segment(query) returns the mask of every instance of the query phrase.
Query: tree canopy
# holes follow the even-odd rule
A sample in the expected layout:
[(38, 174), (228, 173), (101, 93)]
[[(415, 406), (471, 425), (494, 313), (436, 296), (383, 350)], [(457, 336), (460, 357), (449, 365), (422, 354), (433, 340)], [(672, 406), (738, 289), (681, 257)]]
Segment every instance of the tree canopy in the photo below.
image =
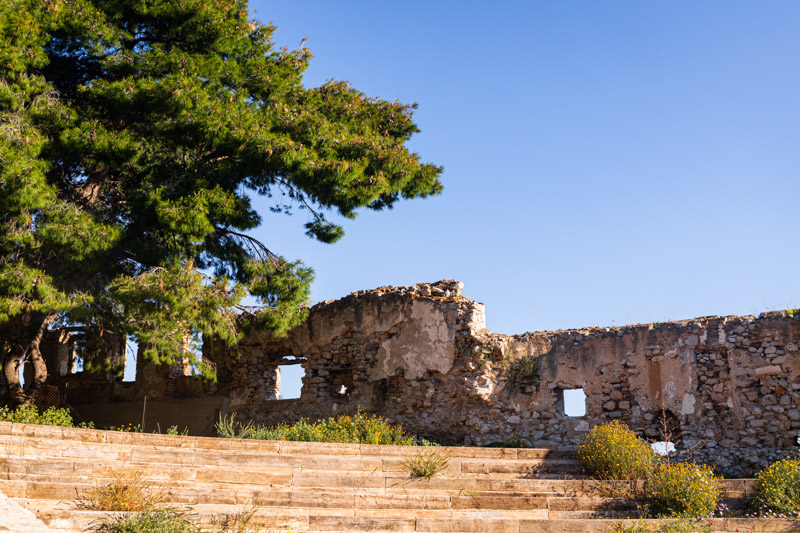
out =
[(46, 329), (58, 324), (82, 327), (95, 350), (86, 350), (86, 366), (104, 366), (102, 346), (111, 331), (135, 337), (153, 362), (172, 363), (185, 356), (186, 341), (208, 333), (231, 343), (237, 339), (234, 311), (247, 291), (260, 300), (259, 323), (280, 333), (303, 321), (313, 272), (300, 262), (288, 260), (247, 234), (263, 221), (250, 202), (253, 194), (272, 198), (275, 213), (294, 205), (308, 210), (307, 235), (331, 243), (343, 236), (342, 228), (324, 217), (330, 211), (352, 219), (360, 208), (381, 210), (399, 201), (440, 193), (440, 167), (422, 162), (404, 144), (418, 129), (411, 118), (414, 106), (373, 98), (338, 80), (307, 89), (301, 79), (311, 57), (310, 50), (279, 48), (271, 41), (275, 27), (250, 19), (245, 0), (6, 0), (0, 4), (0, 338), (5, 378), (12, 400), (25, 400), (15, 375), (20, 361), (29, 360), (36, 370), (34, 392), (47, 375), (37, 346)]

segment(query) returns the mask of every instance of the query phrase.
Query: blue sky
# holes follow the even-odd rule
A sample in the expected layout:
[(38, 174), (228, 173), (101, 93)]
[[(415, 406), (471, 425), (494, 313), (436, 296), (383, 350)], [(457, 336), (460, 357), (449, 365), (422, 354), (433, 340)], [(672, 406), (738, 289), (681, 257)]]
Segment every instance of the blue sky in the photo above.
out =
[[(258, 202), (265, 223), (253, 233), (274, 251), (290, 259), (302, 259), (316, 270), (313, 301), (340, 298), (355, 290), (452, 278), (465, 282), (464, 296), (486, 303), (488, 328), (505, 333), (652, 322), (800, 307), (800, 234), (800, 30), (800, 2), (784, 0), (765, 2), (728, 0), (680, 1), (603, 0), (499, 1), (258, 1), (251, 3), (257, 19), (277, 25), (276, 42), (296, 49), (304, 36), (314, 56), (304, 81), (309, 88), (330, 79), (346, 79), (371, 96), (420, 104), (414, 118), (422, 130), (408, 145), (425, 160), (444, 166), (442, 196), (402, 203), (389, 212), (364, 212), (354, 221), (343, 221), (347, 236), (331, 246), (304, 237), (304, 213), (288, 217), (270, 214), (267, 201)], [(290, 367), (284, 376), (284, 394), (299, 394), (299, 367)]]
[(314, 56), (304, 82), (313, 87), (329, 79), (346, 79), (371, 96), (420, 104), (414, 118), (422, 130), (409, 144), (424, 160), (445, 166), (442, 196), (402, 203), (390, 212), (364, 212), (354, 221), (344, 221), (346, 237), (334, 245), (320, 244), (303, 236), (304, 213), (286, 217), (264, 211), (264, 225), (254, 233), (274, 251), (291, 259), (300, 258), (315, 268), (314, 301), (343, 297), (353, 290), (453, 278), (465, 282), (464, 296), (486, 303), (488, 328), (503, 333), (673, 320), (715, 314), (747, 314), (800, 306), (798, 211), (800, 204), (800, 60), (800, 3), (796, 1), (630, 1), (420, 2), (262, 0), (251, 3), (257, 19), (277, 25), (276, 42), (296, 48), (304, 36)]

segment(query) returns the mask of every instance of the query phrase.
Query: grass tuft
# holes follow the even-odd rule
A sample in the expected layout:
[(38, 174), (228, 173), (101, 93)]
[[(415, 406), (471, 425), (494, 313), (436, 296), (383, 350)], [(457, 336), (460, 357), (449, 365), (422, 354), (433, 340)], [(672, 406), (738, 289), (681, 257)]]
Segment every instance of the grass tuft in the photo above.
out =
[(413, 456), (409, 455), (402, 458), (401, 465), (407, 469), (411, 477), (421, 477), (426, 479), (430, 479), (448, 466), (450, 457), (449, 454), (442, 455), (435, 451), (422, 451)]

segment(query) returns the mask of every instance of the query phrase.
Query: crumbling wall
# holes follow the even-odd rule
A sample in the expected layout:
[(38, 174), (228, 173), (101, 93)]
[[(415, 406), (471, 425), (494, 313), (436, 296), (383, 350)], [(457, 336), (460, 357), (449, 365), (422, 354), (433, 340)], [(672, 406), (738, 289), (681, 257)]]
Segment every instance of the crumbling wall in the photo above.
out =
[[(235, 349), (207, 341), (203, 356), (216, 364), (219, 377), (218, 393), (226, 397), (226, 411), (264, 425), (361, 411), (378, 413), (420, 435), (482, 445), (521, 437), (527, 446), (575, 447), (592, 425), (617, 418), (650, 439), (661, 440), (665, 426), (682, 449), (697, 447), (697, 457), (730, 472), (747, 473), (789, 452), (800, 428), (800, 319), (781, 312), (752, 317), (710, 317), (671, 323), (530, 333), (507, 337), (485, 330), (484, 306), (461, 296), (462, 283), (448, 280), (438, 283), (360, 291), (336, 301), (315, 305), (307, 322), (290, 332), (286, 338), (275, 338), (267, 332), (251, 332)], [(300, 399), (280, 401), (279, 365), (301, 363), (306, 370)], [(565, 414), (563, 396), (568, 389), (583, 389), (586, 395), (586, 415), (574, 417)]]

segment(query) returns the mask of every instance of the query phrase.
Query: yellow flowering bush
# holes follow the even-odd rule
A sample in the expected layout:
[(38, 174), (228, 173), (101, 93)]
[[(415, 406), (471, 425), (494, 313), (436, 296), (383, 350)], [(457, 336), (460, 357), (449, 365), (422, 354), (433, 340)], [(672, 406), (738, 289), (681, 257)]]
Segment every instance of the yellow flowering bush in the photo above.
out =
[(757, 488), (757, 494), (753, 502), (756, 512), (761, 515), (768, 516), (782, 516), (790, 518), (800, 517), (800, 458), (793, 459), (786, 459), (776, 462), (757, 474), (758, 483)]
[(601, 479), (626, 480), (642, 479), (647, 477), (653, 470), (658, 463), (659, 459), (647, 442), (619, 421), (615, 421), (593, 427), (586, 436), (583, 442), (579, 447), (577, 455), (584, 467), (592, 474)]
[(684, 463), (662, 464), (656, 467), (646, 482), (645, 488), (653, 511), (666, 516), (701, 517), (711, 516), (716, 509), (720, 494), (720, 484), (710, 467), (689, 462)]

